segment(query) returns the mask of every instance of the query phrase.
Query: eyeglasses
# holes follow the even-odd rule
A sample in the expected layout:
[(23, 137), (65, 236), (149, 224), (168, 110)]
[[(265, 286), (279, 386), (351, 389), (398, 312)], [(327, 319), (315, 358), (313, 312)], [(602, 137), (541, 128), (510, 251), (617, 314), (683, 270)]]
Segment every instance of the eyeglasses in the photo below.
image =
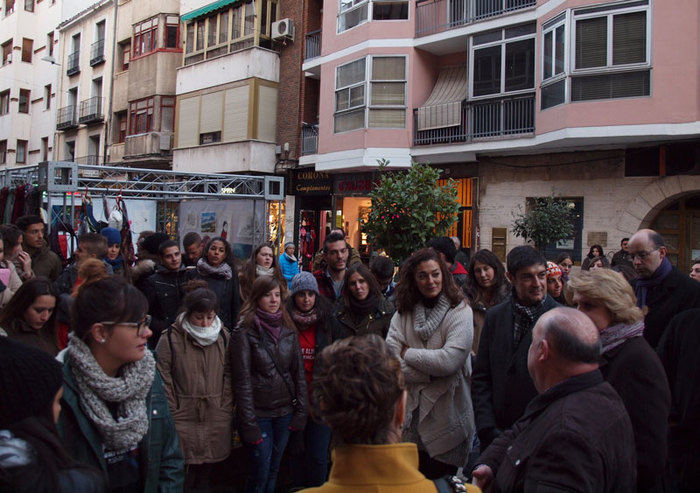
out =
[(656, 248), (650, 251), (644, 251), (636, 253), (630, 251), (630, 255), (633, 259), (637, 258), (642, 261), (646, 259), (655, 251), (659, 250), (659, 248)]
[(152, 316), (147, 314), (142, 321), (136, 322), (125, 322), (107, 321), (103, 321), (99, 323), (106, 325), (122, 325), (132, 327), (137, 329), (137, 335), (140, 337), (144, 337), (146, 332), (150, 325), (152, 320)]

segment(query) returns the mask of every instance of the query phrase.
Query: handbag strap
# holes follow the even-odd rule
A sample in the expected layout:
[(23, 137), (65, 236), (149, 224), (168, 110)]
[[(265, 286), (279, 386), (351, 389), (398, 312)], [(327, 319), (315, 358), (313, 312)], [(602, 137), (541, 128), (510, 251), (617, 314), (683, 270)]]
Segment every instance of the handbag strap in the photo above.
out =
[(292, 389), (290, 384), (281, 370), (275, 357), (270, 349), (266, 343), (267, 341), (267, 336), (265, 333), (265, 329), (260, 330), (262, 340), (263, 338), (262, 344), (265, 350), (268, 354), (276, 370), (284, 382), (286, 386), (292, 400), (292, 405), (295, 406), (297, 405), (297, 401), (296, 394)]

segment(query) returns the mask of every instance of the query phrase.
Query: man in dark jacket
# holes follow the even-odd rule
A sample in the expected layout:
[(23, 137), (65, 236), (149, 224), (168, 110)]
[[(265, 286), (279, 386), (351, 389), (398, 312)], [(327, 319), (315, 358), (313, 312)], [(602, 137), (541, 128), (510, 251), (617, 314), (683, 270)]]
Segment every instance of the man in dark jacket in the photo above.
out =
[(147, 278), (143, 286), (143, 291), (149, 303), (149, 313), (152, 317), (150, 328), (153, 333), (147, 344), (154, 349), (163, 330), (167, 328), (175, 321), (183, 294), (182, 289), (183, 285), (193, 277), (193, 272), (188, 270), (182, 265), (181, 254), (178, 244), (171, 240), (167, 240), (159, 246), (160, 265), (156, 266), (156, 272)]
[(700, 380), (700, 359), (697, 354), (700, 343), (700, 309), (691, 309), (683, 312), (672, 318), (659, 344), (659, 355), (666, 372), (672, 397), (668, 438), (668, 491), (700, 491), (700, 392), (697, 385)]
[(493, 484), (492, 491), (552, 491), (619, 492), (634, 491), (636, 480), (636, 462), (634, 438), (631, 424), (623, 403), (613, 388), (604, 380), (598, 368), (598, 360), (601, 349), (598, 331), (592, 321), (584, 314), (573, 309), (561, 307), (548, 312), (539, 319), (533, 330), (532, 339), (528, 352), (528, 368), (539, 395), (529, 403), (523, 416), (510, 429), (499, 436), (479, 458), (473, 474), (482, 490)]
[(537, 394), (527, 370), (527, 351), (532, 339), (532, 328), (542, 314), (559, 305), (546, 293), (546, 260), (538, 251), (529, 246), (519, 246), (510, 251), (507, 257), (507, 276), (513, 287), (512, 295), (508, 300), (490, 309), (487, 313), (481, 335), (478, 352), (472, 378), (472, 398), (474, 403), (476, 427), (483, 451), (501, 431), (510, 427), (522, 414), (529, 401)]
[(41, 217), (34, 215), (26, 215), (17, 219), (16, 224), (23, 233), (22, 249), (30, 255), (32, 263), (32, 269), (36, 277), (42, 276), (46, 277), (51, 281), (55, 281), (59, 276), (62, 270), (62, 262), (58, 255), (51, 250), (46, 242), (44, 237), (45, 231), (45, 225)]
[(342, 233), (338, 232), (333, 232), (324, 239), (324, 258), (326, 267), (313, 273), (317, 281), (320, 294), (334, 303), (340, 298), (347, 268), (348, 257), (349, 253), (349, 247)]
[(632, 258), (629, 253), (629, 238), (622, 238), (620, 245), (621, 249), (613, 255), (611, 263), (611, 267), (618, 265), (625, 265), (629, 267), (633, 267)]
[(682, 311), (694, 308), (700, 308), (700, 284), (695, 281), (672, 266), (668, 257), (668, 252), (662, 236), (650, 229), (642, 229), (632, 236), (629, 243), (630, 251), (635, 271), (639, 274), (639, 278), (632, 281), (639, 308), (649, 307), (645, 319), (645, 327), (644, 336), (652, 347), (656, 348), (671, 318)]

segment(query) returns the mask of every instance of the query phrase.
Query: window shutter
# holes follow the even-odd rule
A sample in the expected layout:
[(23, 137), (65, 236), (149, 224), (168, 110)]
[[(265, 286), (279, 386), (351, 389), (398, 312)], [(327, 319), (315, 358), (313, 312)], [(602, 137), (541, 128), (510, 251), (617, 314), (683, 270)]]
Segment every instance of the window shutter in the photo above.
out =
[(642, 63), (646, 62), (646, 12), (632, 12), (634, 13), (615, 15), (613, 18), (613, 65), (627, 64), (632, 63)]
[(369, 127), (374, 128), (405, 128), (405, 110), (401, 109), (370, 109), (369, 120)]
[(258, 120), (257, 139), (269, 142), (275, 142), (276, 117), (277, 101), (277, 88), (261, 85), (257, 87), (259, 91), (258, 104)]
[(607, 66), (607, 17), (600, 17), (598, 18), (580, 20), (576, 22), (576, 68), (585, 68)]
[(372, 80), (405, 80), (405, 57), (373, 57), (372, 62)]
[(200, 101), (198, 96), (180, 100), (178, 113), (177, 146), (182, 148), (196, 146), (199, 142), (199, 117)]
[(405, 103), (404, 98), (405, 82), (373, 82), (372, 84), (371, 105), (404, 105)]
[(247, 133), (248, 125), (249, 91), (249, 85), (246, 85), (226, 90), (224, 112), (224, 128), (222, 134), (222, 141), (228, 142), (244, 140), (248, 137)]
[(650, 70), (644, 70), (644, 71), (581, 77), (576, 77), (572, 79), (572, 101), (604, 99), (630, 97), (646, 96), (650, 94)]
[(201, 100), (200, 125), (200, 133), (208, 133), (222, 130), (223, 91), (219, 91), (203, 95), (202, 96)]

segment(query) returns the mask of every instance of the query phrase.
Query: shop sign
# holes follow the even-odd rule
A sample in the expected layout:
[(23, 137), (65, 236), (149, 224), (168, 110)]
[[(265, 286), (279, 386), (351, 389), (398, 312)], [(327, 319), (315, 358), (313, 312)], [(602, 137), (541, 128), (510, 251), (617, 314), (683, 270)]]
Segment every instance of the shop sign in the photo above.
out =
[(376, 187), (376, 179), (372, 173), (364, 173), (366, 174), (348, 175), (349, 174), (338, 175), (335, 180), (334, 191), (337, 195), (351, 196), (352, 195), (365, 196)]
[(320, 172), (309, 170), (307, 171), (298, 171), (295, 175), (294, 186), (293, 190), (294, 194), (313, 195), (327, 195), (331, 193), (333, 180), (331, 175), (326, 172)]

